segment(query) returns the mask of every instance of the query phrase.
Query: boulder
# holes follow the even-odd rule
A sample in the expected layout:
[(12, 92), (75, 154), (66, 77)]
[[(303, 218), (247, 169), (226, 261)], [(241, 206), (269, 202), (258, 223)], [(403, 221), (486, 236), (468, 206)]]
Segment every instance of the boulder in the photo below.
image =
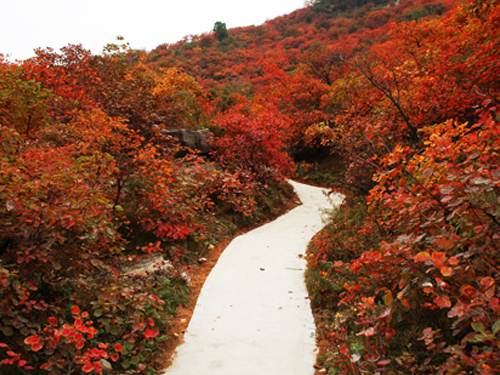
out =
[(126, 268), (126, 275), (134, 277), (152, 277), (156, 278), (161, 277), (171, 277), (174, 271), (174, 267), (170, 261), (164, 259), (162, 255), (157, 255), (151, 259), (145, 258), (138, 264), (132, 267)]
[[(211, 134), (207, 129), (200, 130), (174, 129), (169, 129), (171, 130), (167, 130), (167, 134), (177, 139), (181, 146), (189, 148), (193, 150), (202, 155), (207, 155), (210, 151), (210, 146), (207, 141)], [(175, 156), (183, 156), (187, 154), (187, 151), (182, 151)]]
[(102, 374), (111, 374), (113, 370), (112, 366), (110, 362), (104, 359), (100, 359), (100, 363), (102, 367)]

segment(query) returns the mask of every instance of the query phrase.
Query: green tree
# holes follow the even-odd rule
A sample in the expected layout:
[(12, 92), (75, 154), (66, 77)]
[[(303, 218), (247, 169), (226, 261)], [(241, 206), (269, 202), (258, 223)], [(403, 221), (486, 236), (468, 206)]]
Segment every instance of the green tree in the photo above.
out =
[(226, 24), (219, 21), (215, 23), (213, 30), (215, 33), (215, 35), (216, 39), (220, 41), (220, 42), (229, 37), (229, 34), (226, 27)]

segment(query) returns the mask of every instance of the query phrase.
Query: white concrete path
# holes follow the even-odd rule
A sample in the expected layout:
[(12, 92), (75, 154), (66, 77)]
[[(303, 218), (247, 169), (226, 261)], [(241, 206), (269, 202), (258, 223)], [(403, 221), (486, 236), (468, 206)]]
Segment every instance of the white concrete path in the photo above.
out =
[(234, 239), (221, 256), (203, 286), (185, 336), (185, 341), (178, 349), (172, 366), (167, 369), (165, 375), (313, 375), (315, 359), (315, 327), (304, 281), (305, 260), (299, 258), (299, 254), (304, 254), (309, 241), (323, 226), (321, 208), (331, 208), (331, 203), (340, 204), (340, 195), (330, 202), (322, 189), (291, 181), (303, 204), (272, 222)]

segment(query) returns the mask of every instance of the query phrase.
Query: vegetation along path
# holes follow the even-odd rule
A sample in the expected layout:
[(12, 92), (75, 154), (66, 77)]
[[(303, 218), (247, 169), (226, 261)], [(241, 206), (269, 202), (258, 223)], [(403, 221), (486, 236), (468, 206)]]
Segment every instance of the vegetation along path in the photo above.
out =
[(304, 253), (309, 240), (323, 227), (321, 210), (340, 203), (341, 196), (327, 197), (323, 189), (302, 184), (291, 182), (303, 204), (274, 221), (236, 238), (226, 249), (207, 279), (200, 294), (185, 336), (185, 341), (178, 349), (172, 366), (166, 370), (166, 375), (197, 375), (201, 374), (234, 375), (266, 374), (281, 375), (305, 375), (314, 373), (315, 351), (315, 327), (304, 282), (305, 261), (298, 256)]

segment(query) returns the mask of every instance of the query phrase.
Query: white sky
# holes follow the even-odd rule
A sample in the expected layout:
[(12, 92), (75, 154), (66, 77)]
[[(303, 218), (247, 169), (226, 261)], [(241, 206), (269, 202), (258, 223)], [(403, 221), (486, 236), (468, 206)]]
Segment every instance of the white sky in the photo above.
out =
[(5, 55), (10, 54), (9, 60), (24, 59), (34, 56), (34, 48), (53, 47), (56, 51), (69, 44), (81, 44), (95, 54), (101, 53), (104, 46), (109, 43), (115, 43), (117, 35), (123, 36), (132, 48), (150, 50), (163, 43), (174, 43), (189, 35), (196, 35), (211, 31), (216, 21), (226, 22), (227, 28), (263, 24), (266, 20), (290, 13), (304, 6), (304, 0), (126, 0), (81, 0), (77, 2), (73, 0), (4, 0), (1, 5), (0, 20), (0, 53)]

